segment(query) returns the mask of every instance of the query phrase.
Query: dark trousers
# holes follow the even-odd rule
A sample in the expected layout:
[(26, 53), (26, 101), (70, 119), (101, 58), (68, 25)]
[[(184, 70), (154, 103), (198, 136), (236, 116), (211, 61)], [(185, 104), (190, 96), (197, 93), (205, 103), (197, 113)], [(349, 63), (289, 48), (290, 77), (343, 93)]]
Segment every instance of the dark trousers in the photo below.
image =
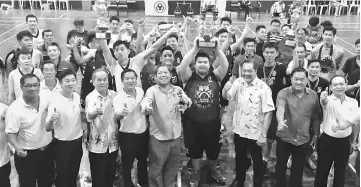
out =
[(322, 187), (327, 187), (327, 184), (329, 172), (332, 165), (334, 162), (334, 172), (333, 187), (342, 187), (344, 186), (346, 167), (348, 163), (350, 150), (350, 141), (349, 137), (343, 138), (335, 138), (323, 133), (319, 140), (318, 153), (317, 172), (316, 170), (315, 185), (313, 186)]
[(245, 181), (246, 175), (246, 171), (248, 170), (249, 166), (249, 159), (247, 156), (247, 151), (248, 149), (250, 153), (253, 161), (253, 166), (254, 172), (253, 179), (254, 187), (262, 187), (264, 171), (264, 165), (262, 153), (262, 147), (258, 146), (256, 142), (258, 141), (254, 140), (253, 140), (241, 137), (237, 134), (234, 134), (234, 139), (236, 158), (236, 179), (241, 186), (243, 186)]
[(56, 165), (56, 171), (57, 175), (56, 180), (56, 187), (77, 187), (77, 178), (79, 171), (80, 164), (83, 153), (82, 146), (82, 138), (80, 138), (75, 140), (69, 141), (63, 141), (55, 139), (54, 140), (55, 159)]
[(304, 167), (306, 161), (305, 157), (309, 149), (309, 144), (307, 143), (297, 146), (290, 143), (284, 141), (279, 138), (277, 138), (276, 159), (277, 157), (276, 170), (276, 186), (279, 187), (285, 187), (286, 185), (286, 179), (287, 163), (290, 156), (291, 154), (292, 156), (291, 177), (290, 186), (293, 187), (300, 187), (302, 184), (302, 179)]
[(138, 184), (142, 185), (148, 185), (148, 179), (147, 162), (149, 145), (149, 131), (145, 131), (144, 133), (139, 134), (127, 133), (119, 132), (119, 144), (121, 151), (122, 157), (122, 173), (124, 182), (124, 186), (129, 187), (134, 187), (131, 177), (131, 172), (133, 165), (135, 159), (137, 159), (137, 164)]
[(108, 150), (106, 153), (95, 153), (89, 152), (89, 157), (91, 173), (92, 181), (92, 187), (113, 187), (113, 183), (115, 179), (116, 164), (116, 160), (118, 155), (118, 150), (111, 153), (110, 154)]
[(3, 166), (0, 167), (0, 181), (1, 187), (9, 187), (11, 186), (9, 176), (10, 178), (11, 166), (10, 162), (9, 162)]
[(42, 150), (27, 150), (27, 154), (25, 158), (20, 157), (15, 153), (14, 159), (15, 161), (15, 165), (17, 172), (19, 176), (19, 182), (21, 187), (36, 187), (36, 183), (38, 187), (51, 187), (52, 183), (52, 173), (54, 165), (52, 155), (52, 150), (49, 146)]

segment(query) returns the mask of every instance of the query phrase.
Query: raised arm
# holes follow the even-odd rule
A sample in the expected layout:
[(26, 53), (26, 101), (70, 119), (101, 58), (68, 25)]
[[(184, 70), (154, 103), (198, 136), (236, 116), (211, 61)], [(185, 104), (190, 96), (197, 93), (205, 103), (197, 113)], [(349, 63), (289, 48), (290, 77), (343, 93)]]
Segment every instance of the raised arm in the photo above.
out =
[(225, 55), (218, 46), (218, 42), (217, 45), (215, 49), (216, 61), (218, 61), (219, 65), (213, 72), (216, 76), (218, 80), (218, 81), (222, 81), (226, 74), (227, 74), (228, 70), (228, 68), (229, 64), (227, 59)]
[(154, 53), (160, 48), (162, 47), (168, 37), (172, 34), (176, 34), (180, 31), (179, 30), (177, 27), (173, 27), (165, 34), (160, 38), (149, 48), (148, 48), (143, 52), (135, 56), (137, 57), (134, 58), (139, 59), (135, 62), (138, 64), (138, 67), (143, 68), (145, 64), (146, 60), (147, 59), (149, 55)]
[(187, 83), (188, 79), (191, 77), (192, 73), (192, 72), (189, 66), (197, 52), (198, 52), (199, 48), (199, 39), (195, 39), (194, 43), (194, 47), (184, 56), (182, 61), (180, 65), (177, 68), (177, 70), (179, 73), (183, 83)]

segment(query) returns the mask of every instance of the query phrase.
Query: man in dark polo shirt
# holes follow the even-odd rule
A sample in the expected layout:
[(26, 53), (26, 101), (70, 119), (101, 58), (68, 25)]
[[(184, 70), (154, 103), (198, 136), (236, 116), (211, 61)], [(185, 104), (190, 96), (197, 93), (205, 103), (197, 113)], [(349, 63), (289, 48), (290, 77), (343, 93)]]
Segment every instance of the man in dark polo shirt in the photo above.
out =
[(345, 75), (347, 77), (348, 85), (346, 91), (346, 95), (352, 98), (358, 99), (358, 103), (360, 103), (359, 101), (360, 79), (360, 39), (357, 39), (355, 43), (356, 50), (356, 54), (355, 56), (348, 59), (346, 61), (344, 65), (341, 70), (341, 74)]
[(256, 41), (252, 38), (245, 38), (244, 41), (244, 45), (245, 53), (243, 54), (238, 55), (234, 60), (234, 64), (232, 72), (232, 74), (238, 77), (240, 76), (239, 73), (240, 66), (244, 60), (252, 59), (257, 63), (259, 67), (263, 67), (263, 64), (264, 62), (261, 57), (257, 54), (255, 54)]
[(286, 180), (287, 162), (290, 155), (292, 155), (291, 177), (290, 186), (295, 187), (302, 187), (302, 178), (305, 162), (305, 158), (309, 145), (308, 145), (310, 138), (309, 129), (311, 125), (313, 128), (314, 134), (312, 138), (311, 144), (315, 150), (316, 149), (320, 126), (319, 113), (320, 115), (320, 106), (318, 97), (316, 92), (306, 87), (308, 74), (305, 69), (300, 67), (293, 70), (291, 74), (291, 78), (292, 86), (285, 88), (278, 93), (277, 100), (277, 111), (276, 116), (278, 121), (277, 134), (277, 144), (276, 155), (277, 159), (276, 170), (276, 187), (286, 187)]

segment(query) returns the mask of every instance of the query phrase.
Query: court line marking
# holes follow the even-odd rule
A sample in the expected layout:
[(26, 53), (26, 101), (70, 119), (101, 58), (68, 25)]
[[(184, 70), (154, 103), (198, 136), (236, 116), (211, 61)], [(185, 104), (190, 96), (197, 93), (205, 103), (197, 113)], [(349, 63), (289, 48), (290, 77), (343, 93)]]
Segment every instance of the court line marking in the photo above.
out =
[(348, 165), (355, 174), (356, 172), (356, 171), (354, 167), (349, 163), (348, 164)]
[(68, 13), (63, 13), (60, 17), (56, 18), (58, 20), (62, 18), (63, 16), (67, 14)]
[[(10, 39), (14, 37), (14, 35), (15, 37), (17, 33), (14, 34), (1, 42), (0, 41), (0, 45), (6, 42)], [(0, 37), (11, 30), (15, 29), (16, 28), (25, 24), (25, 22), (21, 23), (23, 24), (20, 24), (12, 29), (9, 30), (0, 35)], [(65, 13), (63, 14), (57, 18), (53, 18), (56, 19), (61, 18), (61, 16), (64, 16), (62, 15), (67, 14)]]
[[(24, 22), (20, 24), (11, 29), (10, 29), (5, 32), (1, 34), (0, 33), (0, 37), (9, 32), (19, 27), (24, 25), (26, 23)], [(1, 44), (1, 43), (0, 42), (0, 44)]]
[(356, 54), (352, 52), (338, 44), (335, 44), (340, 47), (344, 50), (352, 54), (352, 55), (356, 55)]
[(354, 47), (354, 45), (346, 41), (339, 37), (336, 38), (339, 39), (349, 45), (353, 47)]
[(336, 31), (349, 32), (360, 32), (360, 30), (338, 30)]

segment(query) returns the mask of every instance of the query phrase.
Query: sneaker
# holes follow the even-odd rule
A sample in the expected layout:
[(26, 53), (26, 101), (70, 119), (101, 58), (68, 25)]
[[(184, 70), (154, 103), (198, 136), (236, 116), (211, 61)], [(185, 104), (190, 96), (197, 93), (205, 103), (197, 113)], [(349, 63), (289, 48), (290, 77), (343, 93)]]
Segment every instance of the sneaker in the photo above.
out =
[(221, 174), (220, 169), (215, 169), (211, 171), (208, 174), (207, 181), (210, 186), (212, 184), (215, 183), (218, 185), (221, 185), (222, 186), (226, 185), (226, 178)]
[(198, 187), (200, 178), (200, 173), (197, 171), (193, 171), (190, 176), (190, 180), (189, 184), (190, 182), (190, 187)]

